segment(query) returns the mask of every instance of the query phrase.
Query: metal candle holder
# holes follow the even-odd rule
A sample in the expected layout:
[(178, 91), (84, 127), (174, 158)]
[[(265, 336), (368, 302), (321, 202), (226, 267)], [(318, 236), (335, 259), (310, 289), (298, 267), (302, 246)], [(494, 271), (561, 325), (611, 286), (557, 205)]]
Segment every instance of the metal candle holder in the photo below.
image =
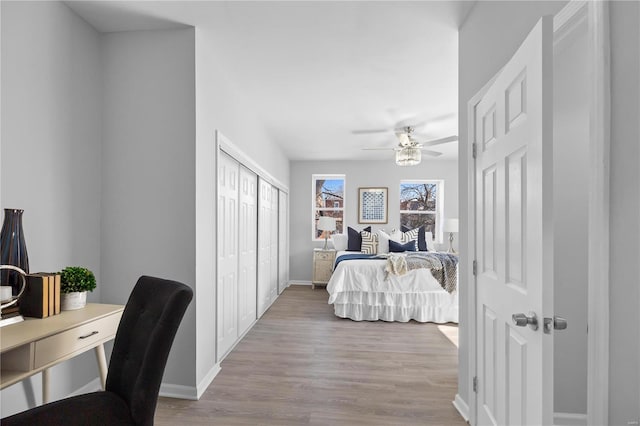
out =
[[(21, 287), (19, 292), (16, 296), (12, 296), (11, 301), (0, 305), (0, 313), (6, 308), (16, 304), (24, 292), (26, 288), (26, 274), (21, 268), (11, 265), (0, 265), (0, 270), (12, 270), (18, 273), (21, 280)], [(0, 327), (20, 322), (24, 320), (22, 316), (19, 315), (17, 316), (2, 320), (0, 320)]]

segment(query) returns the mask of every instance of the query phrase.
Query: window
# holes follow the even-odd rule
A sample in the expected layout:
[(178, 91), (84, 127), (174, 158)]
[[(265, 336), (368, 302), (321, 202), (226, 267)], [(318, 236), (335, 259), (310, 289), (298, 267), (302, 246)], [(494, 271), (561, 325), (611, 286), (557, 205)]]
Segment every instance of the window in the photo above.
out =
[(442, 214), (443, 204), (442, 195), (443, 181), (428, 180), (430, 181), (401, 181), (400, 186), (400, 224), (412, 229), (425, 225), (427, 231), (431, 231), (435, 241), (442, 242)]
[(317, 229), (318, 220), (320, 216), (328, 216), (336, 219), (336, 228), (335, 233), (343, 233), (344, 204), (345, 184), (345, 175), (313, 175), (312, 179), (313, 207), (313, 215), (312, 240), (323, 240), (325, 236), (324, 232), (333, 233), (329, 231), (322, 231)]

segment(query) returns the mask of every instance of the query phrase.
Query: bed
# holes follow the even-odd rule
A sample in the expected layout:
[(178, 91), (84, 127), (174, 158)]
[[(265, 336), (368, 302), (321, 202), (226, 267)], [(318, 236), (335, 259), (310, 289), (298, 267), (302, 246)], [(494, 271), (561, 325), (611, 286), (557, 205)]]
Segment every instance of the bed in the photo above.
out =
[[(410, 321), (439, 323), (458, 322), (458, 305), (457, 272), (453, 271), (455, 284), (451, 285), (451, 270), (446, 291), (443, 281), (443, 274), (437, 280), (429, 267), (416, 267), (403, 273), (394, 273), (392, 265), (402, 256), (421, 256), (416, 253), (374, 254), (350, 251), (338, 251), (336, 255), (336, 266), (327, 286), (329, 297), (328, 303), (334, 305), (334, 311), (336, 316), (357, 321), (393, 321), (406, 322)], [(452, 264), (448, 262), (450, 270)], [(433, 271), (438, 275), (439, 271)]]

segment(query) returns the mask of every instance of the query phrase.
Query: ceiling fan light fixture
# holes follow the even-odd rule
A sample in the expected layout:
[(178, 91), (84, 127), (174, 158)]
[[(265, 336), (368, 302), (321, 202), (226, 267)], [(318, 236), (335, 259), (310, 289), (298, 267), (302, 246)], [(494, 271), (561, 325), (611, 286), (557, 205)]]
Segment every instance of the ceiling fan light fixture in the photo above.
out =
[(411, 141), (408, 133), (400, 133), (399, 135), (398, 133), (399, 144), (404, 147), (411, 144)]
[(422, 153), (419, 147), (405, 147), (396, 151), (396, 164), (400, 166), (411, 166), (419, 164), (421, 160)]

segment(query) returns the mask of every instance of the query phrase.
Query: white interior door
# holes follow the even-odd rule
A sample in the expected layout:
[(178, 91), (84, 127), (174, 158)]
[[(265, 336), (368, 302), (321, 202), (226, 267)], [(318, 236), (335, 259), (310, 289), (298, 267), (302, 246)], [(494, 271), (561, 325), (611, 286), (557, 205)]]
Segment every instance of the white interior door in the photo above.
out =
[[(478, 266), (476, 286), (477, 384), (477, 424), (482, 425), (553, 425), (553, 335), (543, 333), (543, 317), (553, 317), (553, 277), (552, 110), (553, 36), (552, 19), (546, 16), (537, 24), (476, 105), (474, 121), (476, 151), (476, 251)], [(514, 322), (513, 314), (523, 314), (530, 317), (535, 313), (539, 325), (536, 331), (531, 325), (518, 326)]]
[(289, 274), (288, 231), (288, 197), (287, 193), (283, 191), (279, 191), (279, 203), (278, 216), (279, 220), (278, 231), (278, 238), (279, 242), (278, 249), (278, 261), (279, 265), (278, 272), (279, 277), (278, 282), (279, 287), (278, 292), (281, 293), (288, 286)]
[(257, 277), (257, 190), (257, 175), (241, 165), (240, 169), (239, 206), (239, 261), (238, 322), (239, 334), (244, 333), (256, 319)]
[(279, 190), (275, 187), (272, 186), (270, 226), (270, 268), (271, 266), (269, 304), (274, 302), (278, 295), (278, 287), (279, 275), (278, 271), (279, 267), (279, 263), (278, 259), (279, 255), (278, 245), (279, 241), (278, 233), (279, 221)]
[(237, 317), (238, 268), (238, 183), (239, 163), (221, 151), (219, 157), (218, 168), (218, 264), (217, 307), (217, 355), (220, 360), (238, 338)]
[(272, 186), (264, 180), (259, 178), (258, 211), (258, 279), (257, 310), (258, 317), (261, 317), (270, 304), (271, 284), (270, 286), (271, 274), (271, 208)]

